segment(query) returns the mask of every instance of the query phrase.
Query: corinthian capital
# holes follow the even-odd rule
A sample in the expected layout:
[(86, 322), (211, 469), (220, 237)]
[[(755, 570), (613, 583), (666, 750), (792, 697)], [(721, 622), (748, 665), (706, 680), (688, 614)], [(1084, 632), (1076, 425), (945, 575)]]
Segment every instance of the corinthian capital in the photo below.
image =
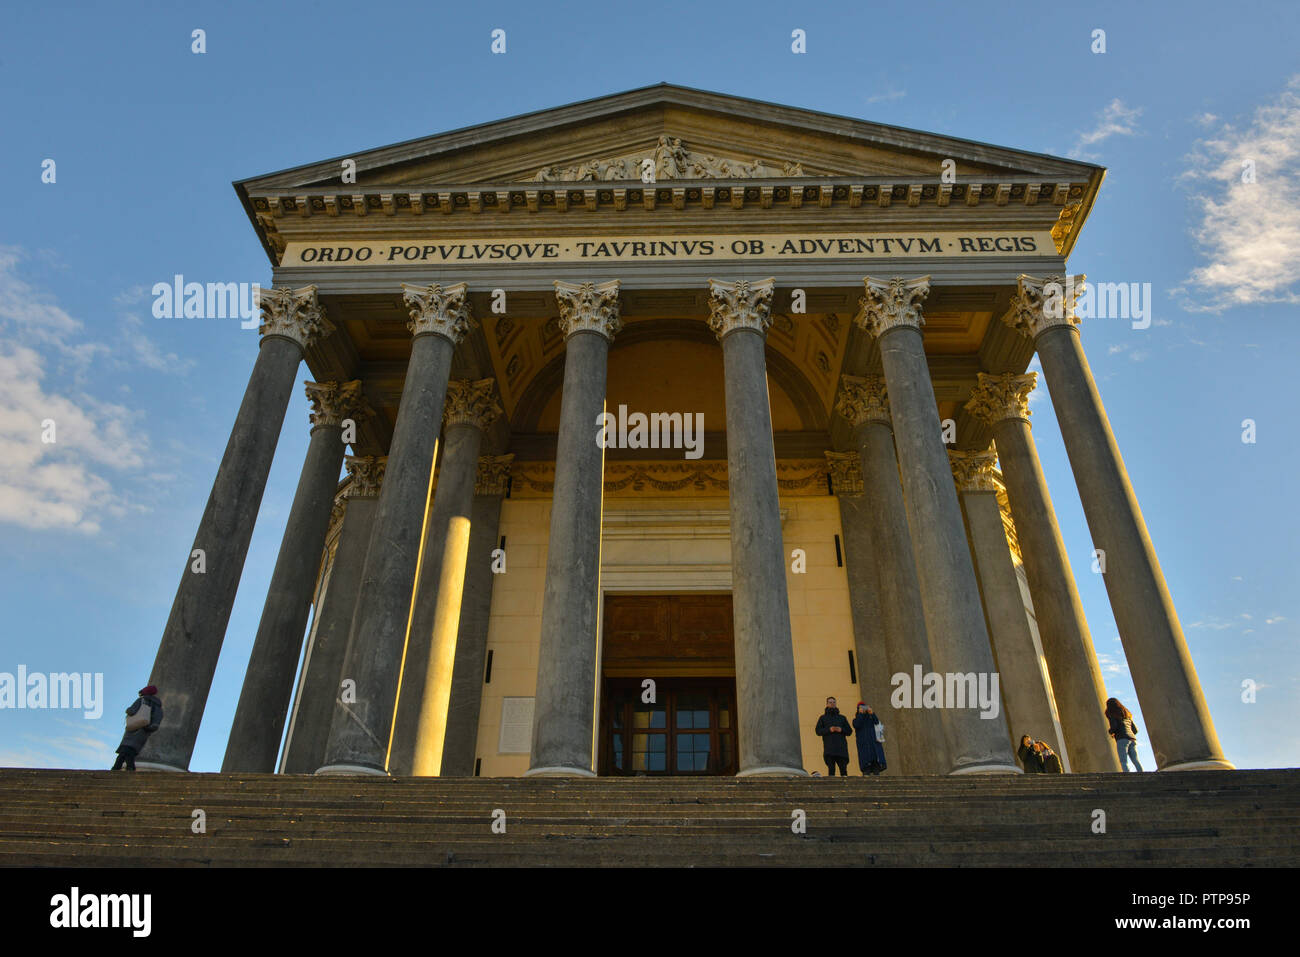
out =
[(1057, 275), (1037, 278), (1022, 274), (1018, 278), (1018, 293), (1012, 297), (1010, 312), (1003, 316), (1006, 323), (1032, 340), (1047, 329), (1056, 326), (1078, 325), (1079, 319), (1074, 313), (1077, 301), (1085, 290), (1085, 276), (1081, 274), (1074, 276)]
[(448, 384), (444, 409), (444, 427), (467, 425), (483, 430), (503, 411), (498, 402), (495, 391), (495, 380), (490, 377), (478, 381), (462, 380), (452, 380)]
[(410, 318), (406, 324), (414, 337), (430, 334), (439, 335), (451, 341), (453, 345), (458, 345), (473, 324), (465, 282), (447, 286), (436, 283), (425, 286), (402, 283), (404, 302), (409, 311)]
[(347, 456), (345, 462), (350, 482), (345, 492), (346, 498), (376, 498), (379, 494), (386, 467), (387, 456)]
[(310, 418), (313, 429), (331, 426), (339, 426), (344, 418), (370, 414), (370, 410), (362, 394), (360, 379), (346, 382), (305, 383), (306, 396), (312, 405)]
[(554, 284), (560, 315), (558, 324), (565, 338), (582, 331), (594, 331), (611, 341), (622, 328), (619, 298), (620, 281), (612, 280), (598, 284), (589, 281), (575, 284), (556, 280)]
[(259, 299), (261, 314), (260, 334), (264, 339), (272, 337), (284, 338), (294, 342), (304, 351), (320, 339), (334, 331), (334, 326), (326, 318), (324, 309), (317, 301), (317, 286), (309, 285), (295, 289), (282, 287), (260, 290)]
[(478, 459), (475, 491), (475, 495), (504, 495), (507, 490), (514, 453), (497, 456), (483, 456)]
[(1010, 373), (998, 375), (979, 373), (978, 384), (964, 408), (978, 419), (993, 426), (1004, 419), (1022, 419), (1028, 423), (1031, 414), (1028, 407), (1028, 397), (1036, 385), (1037, 374), (1031, 372), (1020, 375)]
[(882, 376), (857, 377), (845, 375), (841, 379), (841, 387), (836, 397), (835, 410), (854, 427), (869, 422), (879, 422), (892, 425), (885, 380)]
[(739, 329), (751, 329), (764, 336), (771, 323), (771, 304), (775, 283), (774, 277), (758, 281), (741, 280), (734, 282), (729, 282), (710, 279), (710, 311), (709, 326), (720, 342), (729, 333)]
[(832, 481), (832, 489), (836, 495), (861, 493), (863, 489), (863, 481), (860, 456), (857, 452), (847, 452), (825, 451), (825, 455)]
[(897, 327), (910, 326), (920, 329), (925, 323), (921, 313), (921, 304), (928, 295), (930, 288), (930, 276), (909, 279), (898, 277), (888, 279), (864, 278), (865, 296), (859, 300), (860, 310), (855, 320), (860, 327), (877, 337)]
[(997, 492), (998, 488), (995, 480), (997, 456), (994, 450), (990, 449), (982, 451), (965, 451), (949, 450), (948, 455), (953, 476), (959, 492), (986, 491)]

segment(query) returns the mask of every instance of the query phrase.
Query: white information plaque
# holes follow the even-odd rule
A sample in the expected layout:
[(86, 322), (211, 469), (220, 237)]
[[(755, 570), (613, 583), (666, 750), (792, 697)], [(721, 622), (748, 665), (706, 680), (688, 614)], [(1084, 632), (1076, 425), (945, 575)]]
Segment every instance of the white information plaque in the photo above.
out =
[(502, 702), (501, 720), (498, 753), (505, 754), (527, 754), (531, 752), (531, 743), (534, 707), (534, 697), (505, 697)]

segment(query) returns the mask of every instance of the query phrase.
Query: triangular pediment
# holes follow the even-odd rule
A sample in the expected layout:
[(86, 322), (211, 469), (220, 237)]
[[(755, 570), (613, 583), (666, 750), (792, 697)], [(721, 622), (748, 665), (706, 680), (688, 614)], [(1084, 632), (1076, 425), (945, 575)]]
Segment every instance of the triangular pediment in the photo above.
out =
[(858, 177), (935, 180), (949, 166), (957, 177), (1015, 178), (1059, 182), (1091, 179), (1100, 168), (1070, 160), (752, 100), (667, 85), (659, 85), (507, 119), (255, 177), (236, 184), (243, 193), (337, 187), (343, 162), (355, 161), (357, 188), (568, 182), (644, 182), (653, 168), (655, 181)]

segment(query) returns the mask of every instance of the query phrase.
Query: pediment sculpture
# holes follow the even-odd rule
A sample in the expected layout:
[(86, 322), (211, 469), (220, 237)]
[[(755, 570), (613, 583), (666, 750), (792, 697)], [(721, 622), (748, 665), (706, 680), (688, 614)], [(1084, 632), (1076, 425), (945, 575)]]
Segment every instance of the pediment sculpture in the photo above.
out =
[[(799, 162), (786, 162), (779, 168), (767, 165), (756, 159), (752, 162), (722, 158), (689, 150), (678, 137), (659, 136), (653, 152), (586, 162), (570, 167), (544, 166), (531, 180), (537, 182), (623, 181), (629, 180), (653, 182), (683, 179), (771, 178), (807, 175)], [(652, 168), (654, 172), (653, 181), (642, 175)]]

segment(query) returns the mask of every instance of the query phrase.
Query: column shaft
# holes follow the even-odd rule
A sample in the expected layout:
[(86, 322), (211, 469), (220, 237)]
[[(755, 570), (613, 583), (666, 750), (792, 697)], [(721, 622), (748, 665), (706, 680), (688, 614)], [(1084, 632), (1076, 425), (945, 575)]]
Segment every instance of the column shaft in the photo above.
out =
[[(936, 671), (974, 676), (979, 681), (989, 680), (996, 671), (966, 537), (941, 433), (941, 426), (919, 327), (903, 324), (886, 330), (878, 340), (890, 399), (909, 522), (931, 650)], [(1005, 719), (999, 707), (997, 716), (990, 717), (968, 703), (963, 707), (944, 708), (952, 773), (1015, 771)]]
[[(150, 675), (150, 683), (157, 686), (166, 708), (166, 721), (148, 740), (140, 765), (180, 770), (188, 769), (272, 460), (302, 354), (302, 346), (288, 339), (268, 336), (262, 340), (254, 367), (197, 532), (173, 604)], [(202, 550), (203, 572), (196, 571), (195, 550)]]
[(1051, 325), (1038, 335), (1035, 341), (1093, 541), (1106, 557), (1104, 581), (1159, 768), (1231, 766), (1224, 757), (1168, 588), (1076, 330), (1070, 325)]
[(314, 428), (277, 558), (234, 719), (221, 771), (272, 773), (279, 750), (319, 565), (317, 559), (323, 551), (344, 452), (338, 421)]
[(597, 441), (597, 426), (605, 404), (608, 337), (593, 330), (577, 330), (567, 337), (564, 375), (542, 617), (530, 774), (593, 776), (594, 716), (598, 662), (597, 649), (604, 450)]
[(470, 535), (468, 564), (466, 570), (458, 636), (442, 757), (441, 776), (472, 776), (474, 771), (492, 594), (495, 577), (492, 566), (492, 552), (497, 548), (502, 495), (476, 495), (474, 499)]
[(356, 702), (342, 705), (334, 715), (323, 773), (385, 773), (395, 701), (438, 433), (454, 347), (454, 340), (433, 332), (414, 338), (401, 400), (350, 633), (351, 650), (344, 671), (356, 681)]

